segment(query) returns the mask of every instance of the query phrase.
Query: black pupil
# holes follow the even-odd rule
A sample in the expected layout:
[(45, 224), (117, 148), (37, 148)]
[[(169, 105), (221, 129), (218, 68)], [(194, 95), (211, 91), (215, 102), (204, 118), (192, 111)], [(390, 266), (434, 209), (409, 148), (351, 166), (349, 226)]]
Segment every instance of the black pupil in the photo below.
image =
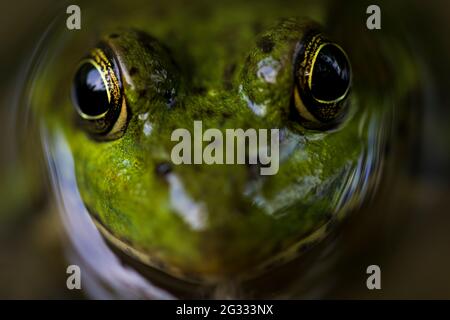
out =
[(95, 66), (88, 62), (86, 62), (79, 68), (75, 76), (73, 87), (73, 96), (74, 102), (82, 113), (88, 116), (98, 116), (109, 110), (109, 104), (107, 90), (104, 82), (100, 74), (99, 70), (96, 69)]
[(345, 55), (340, 48), (332, 44), (327, 44), (321, 48), (316, 60), (313, 70), (311, 85), (311, 90), (314, 98), (325, 101), (333, 101), (339, 98), (345, 94), (348, 88), (350, 80), (350, 69), (348, 61)]

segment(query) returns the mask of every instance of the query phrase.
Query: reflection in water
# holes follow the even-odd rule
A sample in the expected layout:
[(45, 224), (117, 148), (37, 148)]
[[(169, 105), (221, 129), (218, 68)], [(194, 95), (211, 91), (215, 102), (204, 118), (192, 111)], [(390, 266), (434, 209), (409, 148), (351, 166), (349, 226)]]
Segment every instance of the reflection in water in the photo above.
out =
[(109, 299), (117, 298), (124, 299), (169, 299), (173, 297), (163, 290), (155, 287), (144, 278), (131, 268), (124, 265), (106, 244), (85, 207), (78, 191), (75, 175), (73, 160), (70, 150), (61, 132), (55, 132), (51, 137), (45, 130), (41, 133), (44, 138), (44, 146), (49, 163), (54, 192), (58, 201), (60, 213), (71, 242), (72, 260), (81, 267), (82, 283), (86, 291), (94, 297)]
[(188, 193), (185, 191), (181, 181), (176, 175), (171, 173), (172, 174), (168, 174), (167, 180), (170, 186), (170, 202), (173, 207), (174, 211), (182, 217), (184, 221), (190, 225), (193, 230), (200, 230), (204, 228), (206, 221), (206, 214), (204, 206), (202, 203), (197, 203), (189, 197)]

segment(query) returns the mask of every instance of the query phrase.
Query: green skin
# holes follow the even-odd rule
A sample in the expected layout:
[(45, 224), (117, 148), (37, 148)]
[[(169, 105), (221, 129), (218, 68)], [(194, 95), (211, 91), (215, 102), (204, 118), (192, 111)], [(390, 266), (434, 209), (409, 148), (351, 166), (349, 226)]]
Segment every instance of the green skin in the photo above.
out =
[[(336, 40), (349, 54), (353, 69), (353, 88), (348, 99), (349, 111), (343, 122), (333, 130), (311, 130), (303, 127), (295, 115), (291, 105), (294, 82), (293, 58), (296, 46), (311, 23), (301, 18), (278, 19), (296, 12), (316, 21), (328, 30), (332, 29), (325, 20), (323, 6), (304, 5), (296, 1), (289, 5), (248, 3), (231, 5), (206, 3), (197, 5), (174, 4), (169, 8), (160, 3), (155, 9), (132, 14), (126, 10), (113, 19), (107, 19), (112, 9), (92, 20), (87, 19), (83, 28), (89, 30), (90, 21), (105, 19), (103, 39), (113, 47), (119, 59), (128, 114), (127, 126), (121, 138), (101, 142), (90, 135), (74, 121), (77, 115), (68, 96), (74, 71), (83, 51), (88, 52), (86, 31), (82, 32), (48, 70), (46, 77), (41, 83), (47, 90), (39, 97), (47, 127), (63, 133), (73, 155), (78, 188), (85, 204), (107, 238), (144, 262), (177, 277), (205, 281), (218, 281), (225, 278), (254, 275), (268, 266), (295, 257), (302, 247), (325, 236), (328, 224), (346, 213), (353, 204), (352, 197), (337, 210), (337, 204), (357, 167), (358, 161), (365, 153), (368, 143), (368, 123), (371, 118), (384, 113), (386, 102), (354, 81), (364, 79), (357, 56)], [(171, 164), (171, 150), (177, 142), (171, 140), (172, 130), (185, 128), (192, 132), (194, 120), (203, 120), (203, 129), (217, 128), (224, 132), (228, 128), (279, 128), (281, 133), (280, 150), (281, 158), (279, 172), (272, 176), (261, 176), (248, 165), (173, 165), (170, 174), (157, 173), (160, 164)], [(176, 177), (181, 184), (187, 197), (204, 208), (205, 226), (199, 230), (183, 219), (183, 208), (175, 210), (170, 191), (172, 180), (168, 177)], [(258, 63), (269, 58), (278, 71), (275, 83), (266, 82), (258, 73)], [(256, 115), (248, 103), (266, 106), (265, 115)], [(145, 40), (128, 27), (137, 28), (153, 37)], [(175, 92), (175, 103), (168, 105), (167, 92)], [(144, 134), (145, 122), (152, 124), (152, 134)]]

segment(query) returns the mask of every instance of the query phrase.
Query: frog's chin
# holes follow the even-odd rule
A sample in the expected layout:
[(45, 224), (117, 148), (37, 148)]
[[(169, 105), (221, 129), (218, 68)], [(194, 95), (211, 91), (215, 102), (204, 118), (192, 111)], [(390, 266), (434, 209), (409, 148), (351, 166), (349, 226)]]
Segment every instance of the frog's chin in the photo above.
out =
[(161, 272), (167, 276), (171, 277), (189, 284), (197, 285), (216, 286), (232, 280), (233, 284), (246, 281), (256, 279), (270, 271), (275, 267), (292, 260), (298, 257), (303, 248), (308, 248), (321, 241), (325, 237), (327, 228), (330, 228), (329, 223), (326, 223), (307, 237), (296, 243), (279, 254), (272, 257), (259, 265), (244, 271), (231, 274), (225, 273), (209, 273), (195, 272), (191, 270), (187, 271), (165, 262), (164, 258), (156, 253), (153, 254), (145, 253), (135, 248), (130, 244), (118, 238), (113, 234), (94, 216), (92, 218), (97, 228), (115, 252), (125, 257), (127, 261), (131, 260), (133, 265), (138, 264), (147, 268), (150, 274), (154, 271)]
[(129, 244), (118, 238), (114, 235), (105, 227), (94, 217), (93, 220), (98, 229), (107, 241), (107, 242), (124, 254), (140, 263), (168, 274), (176, 278), (184, 280), (190, 282), (198, 283), (199, 282), (204, 283), (209, 282), (213, 282), (213, 279), (206, 278), (202, 277), (195, 277), (191, 275), (186, 274), (183, 270), (174, 266), (170, 266), (164, 262), (162, 258), (158, 257), (156, 254), (152, 255), (139, 251)]
[(94, 222), (100, 232), (109, 244), (111, 245), (122, 254), (124, 254), (128, 257), (150, 268), (155, 269), (177, 279), (185, 281), (189, 283), (198, 284), (215, 284), (222, 281), (221, 277), (210, 275), (206, 275), (198, 273), (187, 272), (175, 266), (165, 263), (162, 257), (155, 253), (151, 255), (138, 250), (131, 245), (116, 237), (94, 217), (93, 218)]

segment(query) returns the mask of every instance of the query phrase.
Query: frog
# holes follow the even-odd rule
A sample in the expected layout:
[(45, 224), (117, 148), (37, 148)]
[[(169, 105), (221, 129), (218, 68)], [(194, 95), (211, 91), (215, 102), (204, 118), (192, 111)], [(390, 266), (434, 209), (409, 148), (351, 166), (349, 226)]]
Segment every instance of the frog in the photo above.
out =
[[(389, 94), (379, 94), (385, 77), (394, 76), (393, 96), (404, 96), (410, 85), (405, 85), (405, 78), (414, 83), (415, 76), (407, 58), (401, 68), (367, 47), (363, 53), (339, 32), (343, 23), (331, 23), (326, 4), (296, 1), (281, 5), (275, 2), (189, 3), (174, 1), (171, 6), (158, 2), (147, 4), (137, 1), (124, 7), (122, 2), (102, 3), (97, 11), (94, 4), (85, 4), (92, 16), (84, 13), (82, 31), (61, 30), (46, 49), (52, 54), (45, 58), (34, 81), (36, 94), (32, 95), (43, 129), (45, 139), (62, 139), (70, 154), (78, 193), (94, 224), (107, 243), (119, 253), (147, 268), (154, 269), (176, 279), (196, 284), (217, 284), (232, 280), (238, 282), (256, 277), (301, 256), (326, 238), (333, 228), (375, 190), (382, 171), (384, 150), (389, 134), (375, 130), (393, 113)], [(228, 129), (279, 129), (279, 169), (276, 174), (264, 176), (259, 173), (261, 164), (175, 164), (170, 157), (177, 142), (170, 137), (180, 127), (193, 133), (195, 121), (201, 121), (204, 129), (214, 128), (224, 133)], [(371, 60), (381, 68), (380, 79), (365, 72)], [(53, 152), (46, 154), (50, 163), (58, 162)]]

